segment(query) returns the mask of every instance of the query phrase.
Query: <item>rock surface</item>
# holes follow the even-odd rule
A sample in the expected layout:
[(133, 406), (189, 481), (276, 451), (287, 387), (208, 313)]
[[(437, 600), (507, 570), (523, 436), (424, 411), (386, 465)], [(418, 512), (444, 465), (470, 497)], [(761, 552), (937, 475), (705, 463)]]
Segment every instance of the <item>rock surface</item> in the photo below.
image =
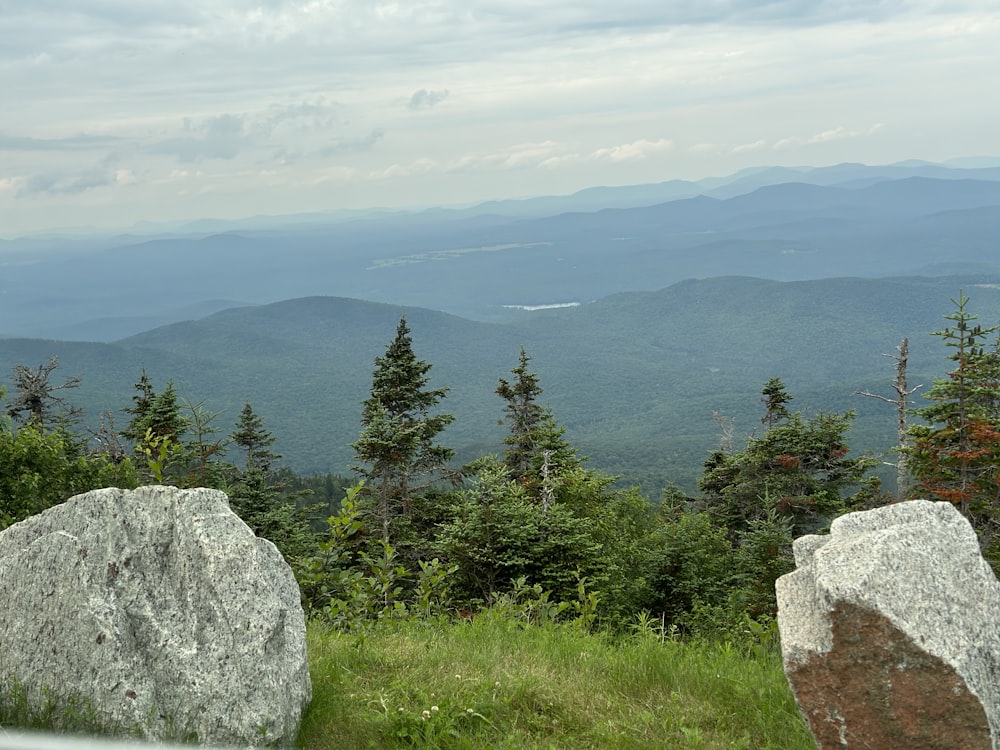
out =
[(311, 696), (305, 641), (305, 625), (297, 584), (288, 565), (271, 542), (257, 538), (230, 509), (225, 493), (206, 489), (183, 490), (157, 486), (134, 490), (104, 489), (86, 493), (0, 532), (0, 677), (16, 676), (29, 690), (47, 689), (86, 697), (107, 722), (141, 727), (149, 739), (196, 737), (201, 744), (233, 745), (288, 744), (294, 741), (302, 713)]
[(797, 570), (777, 580), (778, 617), (785, 671), (799, 706), (820, 748), (905, 748), (915, 750), (926, 748), (1000, 748), (1000, 585), (980, 553), (976, 533), (953, 505), (941, 502), (911, 501), (842, 516), (832, 523), (830, 536), (804, 536), (794, 543)]

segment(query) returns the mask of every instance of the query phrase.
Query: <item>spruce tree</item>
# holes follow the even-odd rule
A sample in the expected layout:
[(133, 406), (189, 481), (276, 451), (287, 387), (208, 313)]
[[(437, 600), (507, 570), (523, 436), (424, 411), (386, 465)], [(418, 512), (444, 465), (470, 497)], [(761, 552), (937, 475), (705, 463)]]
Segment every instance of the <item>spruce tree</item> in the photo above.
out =
[(230, 439), (243, 454), (243, 466), (236, 469), (234, 480), (228, 490), (232, 508), (257, 536), (271, 540), (289, 561), (307, 554), (317, 539), (311, 528), (311, 517), (317, 506), (300, 506), (296, 500), (306, 492), (288, 492), (286, 485), (279, 477), (275, 464), (282, 457), (269, 449), (276, 440), (249, 403), (245, 403)]
[(237, 445), (245, 454), (245, 472), (249, 472), (253, 468), (259, 469), (265, 473), (270, 473), (273, 463), (282, 457), (269, 449), (275, 441), (273, 434), (265, 428), (263, 421), (254, 411), (252, 405), (248, 402), (244, 404), (234, 431), (230, 436), (233, 443)]
[(526, 476), (532, 468), (537, 450), (538, 427), (544, 413), (542, 408), (536, 401), (543, 389), (538, 385), (539, 377), (527, 369), (530, 359), (523, 347), (520, 349), (519, 364), (510, 371), (515, 377), (512, 384), (501, 377), (495, 393), (507, 402), (504, 409), (510, 433), (503, 439), (507, 446), (504, 456), (504, 460), (514, 480)]
[(799, 412), (789, 413), (785, 405), (791, 398), (780, 378), (772, 378), (765, 384), (762, 394), (767, 410), (763, 422), (769, 426), (764, 435), (749, 437), (744, 450), (733, 453), (714, 451), (705, 463), (705, 471), (698, 483), (710, 508), (719, 515), (734, 536), (744, 533), (754, 524), (775, 516), (789, 520), (795, 536), (819, 530), (836, 516), (855, 506), (848, 493), (851, 488), (861, 482), (874, 462), (870, 457), (849, 457), (846, 436), (854, 417), (854, 412), (822, 413), (807, 418)]
[(156, 393), (144, 369), (134, 387), (137, 392), (133, 397), (134, 406), (123, 409), (124, 412), (131, 415), (131, 420), (121, 434), (136, 445), (143, 443), (148, 430), (153, 438), (164, 438), (172, 444), (179, 444), (181, 435), (185, 432), (188, 426), (188, 421), (182, 414), (180, 404), (172, 382), (168, 382), (162, 393)]
[(996, 334), (1000, 326), (982, 327), (967, 309), (969, 298), (960, 293), (959, 299), (951, 299), (956, 309), (944, 318), (953, 324), (936, 333), (953, 352), (948, 356), (956, 365), (945, 379), (936, 380), (924, 397), (932, 403), (915, 412), (926, 423), (910, 427), (911, 445), (906, 451), (908, 467), (916, 480), (911, 495), (953, 502), (969, 520), (978, 533), (983, 550), (994, 565), (1000, 564), (1000, 344), (995, 340), (987, 347), (987, 340)]
[[(213, 484), (207, 477), (208, 462), (212, 455), (204, 450), (209, 447), (205, 439), (209, 433), (204, 429), (213, 416), (205, 412), (195, 414), (197, 433), (194, 440), (201, 445), (195, 447), (193, 456), (189, 454), (181, 439), (191, 423), (182, 413), (180, 402), (171, 382), (157, 395), (144, 369), (135, 385), (136, 393), (133, 397), (133, 406), (121, 410), (131, 416), (129, 423), (121, 432), (121, 436), (132, 443), (132, 449), (140, 467), (144, 467), (145, 480), (161, 484), (167, 483), (179, 486), (191, 486), (192, 482), (204, 486)], [(189, 476), (186, 472), (188, 460), (191, 456), (197, 459), (198, 465), (194, 474)]]
[(504, 409), (509, 432), (504, 441), (507, 446), (503, 461), (509, 469), (511, 477), (528, 489), (531, 496), (541, 499), (544, 505), (550, 505), (557, 477), (580, 467), (581, 463), (574, 447), (564, 438), (565, 428), (559, 424), (550, 410), (538, 404), (537, 399), (542, 392), (537, 375), (528, 369), (530, 359), (522, 346), (518, 365), (510, 371), (515, 376), (512, 382), (500, 377), (496, 393), (507, 402)]
[(761, 392), (761, 400), (766, 410), (761, 422), (770, 428), (789, 416), (787, 405), (793, 398), (788, 393), (782, 380), (776, 376), (766, 381)]
[(384, 355), (376, 358), (369, 398), (363, 402), (360, 437), (353, 445), (357, 462), (354, 469), (365, 481), (365, 494), (372, 502), (372, 512), (381, 526), (383, 540), (388, 542), (392, 520), (410, 515), (414, 492), (427, 487), (445, 475), (447, 463), (454, 455), (452, 450), (434, 441), (454, 418), (450, 413), (430, 414), (447, 393), (447, 388), (428, 389), (430, 365), (415, 356), (408, 326), (404, 315), (399, 322), (394, 340), (389, 344)]

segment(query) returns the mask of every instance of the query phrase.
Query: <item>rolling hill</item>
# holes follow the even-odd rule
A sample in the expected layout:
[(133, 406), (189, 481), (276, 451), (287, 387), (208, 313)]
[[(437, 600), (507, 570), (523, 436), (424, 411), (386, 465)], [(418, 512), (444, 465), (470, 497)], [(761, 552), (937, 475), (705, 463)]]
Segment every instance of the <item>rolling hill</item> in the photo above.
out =
[(935, 165), (916, 164), (879, 167), (844, 165), (822, 169), (758, 169), (721, 180), (593, 189), (571, 196), (500, 202), (467, 209), (343, 216), (259, 220), (229, 225), (210, 223), (213, 232), (105, 238), (33, 238), (0, 244), (0, 335), (110, 342), (157, 325), (199, 317), (226, 307), (263, 304), (307, 296), (339, 296), (442, 311), (480, 321), (516, 321), (519, 306), (593, 301), (619, 292), (656, 290), (690, 278), (741, 275), (780, 280), (1000, 272), (1000, 169), (961, 170)]
[(759, 426), (759, 388), (768, 377), (781, 376), (796, 399), (791, 406), (807, 411), (856, 409), (859, 415), (853, 434), (854, 449), (884, 450), (894, 441), (894, 415), (889, 405), (851, 395), (858, 389), (887, 392), (893, 364), (885, 358), (905, 335), (911, 339), (911, 382), (927, 384), (948, 369), (947, 352), (929, 332), (939, 328), (961, 288), (985, 324), (1000, 320), (1000, 278), (978, 275), (962, 277), (839, 278), (783, 282), (744, 276), (682, 281), (658, 291), (618, 293), (577, 307), (536, 311), (507, 322), (483, 322), (418, 307), (318, 296), (224, 310), (195, 321), (166, 325), (107, 344), (20, 338), (0, 340), (0, 371), (9, 372), (13, 364), (38, 364), (57, 354), (61, 373), (84, 377), (76, 400), (85, 406), (91, 424), (101, 410), (119, 411), (129, 403), (141, 367), (159, 389), (171, 378), (180, 393), (220, 413), (218, 426), (228, 432), (244, 401), (250, 400), (277, 437), (287, 464), (299, 472), (346, 472), (374, 360), (391, 340), (400, 314), (407, 315), (417, 355), (433, 364), (431, 385), (451, 388), (444, 407), (457, 416), (444, 438), (465, 459), (502, 449), (501, 402), (493, 393), (498, 379), (515, 366), (520, 345), (526, 348), (544, 391), (541, 401), (550, 407), (592, 466), (619, 475), (654, 495), (669, 481), (693, 491), (702, 459), (719, 441), (713, 411), (735, 419), (738, 433), (746, 435)]

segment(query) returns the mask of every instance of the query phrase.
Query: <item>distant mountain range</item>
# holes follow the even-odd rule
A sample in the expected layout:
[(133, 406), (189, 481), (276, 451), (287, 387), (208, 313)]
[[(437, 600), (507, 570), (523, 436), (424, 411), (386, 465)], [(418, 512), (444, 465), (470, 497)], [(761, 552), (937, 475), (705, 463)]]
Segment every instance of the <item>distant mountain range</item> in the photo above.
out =
[(882, 166), (846, 164), (823, 168), (768, 168), (744, 171), (726, 178), (585, 190), (573, 195), (489, 203), (465, 209), (432, 209), (417, 213), (383, 211), (256, 218), (237, 223), (199, 222), (180, 232), (138, 235), (28, 238), (0, 242), (0, 335), (111, 341), (160, 325), (203, 316), (226, 307), (261, 304), (306, 296), (340, 296), (433, 309), (483, 321), (512, 321), (527, 314), (522, 307), (592, 301), (618, 292), (658, 290), (685, 279), (739, 274), (777, 280), (1000, 272), (1000, 167), (969, 169), (922, 163)]
[(886, 389), (892, 364), (882, 356), (910, 336), (914, 384), (944, 374), (949, 362), (932, 336), (961, 288), (987, 324), (1000, 320), (1000, 167), (970, 168), (911, 162), (886, 166), (845, 164), (824, 168), (761, 168), (723, 178), (584, 190), (576, 194), (411, 212), (374, 211), (263, 217), (232, 223), (205, 220), (180, 228), (144, 227), (136, 234), (33, 237), (0, 241), (0, 375), (15, 364), (37, 365), (58, 354), (64, 373), (84, 376), (79, 396), (91, 415), (128, 406), (141, 367), (159, 387), (172, 378), (181, 392), (219, 412), (226, 431), (245, 399), (251, 401), (273, 429), (291, 467), (303, 472), (346, 471), (374, 359), (391, 339), (400, 313), (408, 314), (418, 355), (433, 363), (434, 384), (452, 388), (445, 407), (458, 416), (447, 437), (464, 458), (501, 449), (501, 404), (493, 392), (525, 345), (545, 389), (544, 398), (594, 465), (655, 491), (669, 480), (693, 489), (701, 462), (718, 438), (712, 411), (731, 417), (745, 434), (759, 427), (758, 389), (767, 377), (782, 376), (802, 409), (858, 409), (855, 447), (875, 450), (892, 445), (894, 425), (886, 404), (852, 396), (854, 389)]
[(791, 406), (807, 411), (857, 409), (859, 416), (852, 438), (854, 449), (886, 450), (894, 441), (894, 413), (888, 404), (852, 395), (858, 388), (890, 394), (893, 361), (885, 358), (905, 335), (911, 339), (911, 384), (927, 384), (948, 370), (947, 351), (929, 332), (940, 328), (961, 288), (973, 299), (970, 307), (987, 324), (1000, 320), (1000, 275), (955, 277), (843, 278), (788, 282), (739, 277), (687, 280), (658, 291), (618, 293), (577, 307), (539, 311), (504, 322), (476, 321), (421, 308), (334, 297), (311, 297), (221, 311), (196, 321), (170, 324), (108, 344), (28, 339), (0, 339), (0, 373), (19, 363), (33, 366), (59, 355), (62, 374), (83, 376), (77, 398), (93, 423), (101, 410), (114, 410), (122, 426), (140, 369), (144, 367), (159, 390), (171, 378), (180, 393), (220, 413), (218, 427), (228, 433), (245, 399), (251, 401), (277, 436), (288, 465), (300, 472), (346, 472), (351, 460), (350, 443), (357, 438), (361, 401), (367, 396), (373, 362), (393, 336), (400, 314), (407, 315), (418, 356), (432, 363), (432, 385), (451, 388), (444, 407), (458, 417), (444, 438), (465, 459), (502, 449), (502, 402), (493, 394), (499, 377), (508, 376), (523, 344), (544, 389), (541, 401), (552, 408), (592, 466), (617, 474), (655, 494), (669, 481), (693, 490), (701, 463), (720, 438), (712, 412), (734, 418), (738, 436), (760, 429), (759, 388), (768, 377), (781, 376), (796, 399)]

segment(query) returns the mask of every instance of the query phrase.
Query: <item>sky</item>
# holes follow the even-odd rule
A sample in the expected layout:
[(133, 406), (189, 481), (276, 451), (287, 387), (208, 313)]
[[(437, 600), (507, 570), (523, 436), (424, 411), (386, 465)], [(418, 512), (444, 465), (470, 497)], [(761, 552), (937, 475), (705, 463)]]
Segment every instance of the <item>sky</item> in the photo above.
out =
[(1000, 130), (1000, 14), (993, 0), (400, 0), (0, 0), (0, 238), (70, 227), (127, 227), (139, 223), (382, 207), (465, 205), (489, 199), (570, 193), (590, 186), (635, 184), (726, 175), (743, 168), (766, 165), (825, 165), (849, 161), (873, 164), (1000, 155), (995, 136)]

